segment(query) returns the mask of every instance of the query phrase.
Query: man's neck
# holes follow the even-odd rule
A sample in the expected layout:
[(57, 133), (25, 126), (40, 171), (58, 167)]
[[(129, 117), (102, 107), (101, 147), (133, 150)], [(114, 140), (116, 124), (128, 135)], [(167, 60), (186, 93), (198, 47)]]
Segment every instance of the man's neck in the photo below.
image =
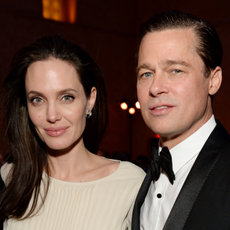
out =
[(195, 125), (191, 128), (190, 129), (179, 134), (173, 134), (166, 136), (160, 136), (160, 140), (159, 143), (161, 147), (167, 146), (170, 149), (174, 147), (182, 142), (188, 138), (195, 133), (212, 119), (214, 119), (214, 115), (211, 115), (208, 119), (204, 119), (206, 120), (200, 122), (196, 125)]

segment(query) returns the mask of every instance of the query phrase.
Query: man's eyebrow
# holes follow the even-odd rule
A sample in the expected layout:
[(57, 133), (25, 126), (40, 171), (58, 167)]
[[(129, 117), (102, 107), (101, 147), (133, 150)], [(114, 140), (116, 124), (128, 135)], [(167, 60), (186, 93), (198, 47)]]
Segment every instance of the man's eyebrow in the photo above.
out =
[[(190, 67), (192, 66), (188, 63), (184, 61), (180, 60), (164, 60), (166, 61), (162, 61), (161, 65), (166, 66), (176, 65), (176, 64), (185, 66), (186, 67)], [(136, 68), (136, 72), (137, 74), (140, 70), (141, 69), (147, 69), (152, 70), (151, 66), (148, 64), (143, 64), (141, 65)]]
[(137, 74), (140, 70), (141, 69), (147, 69), (151, 70), (153, 69), (149, 66), (151, 65), (145, 64), (143, 64), (139, 66), (136, 68), (136, 72)]
[(187, 67), (191, 67), (192, 66), (188, 63), (184, 61), (180, 60), (165, 60), (167, 61), (163, 61), (162, 64), (163, 65), (168, 66), (178, 64), (178, 65), (182, 65)]

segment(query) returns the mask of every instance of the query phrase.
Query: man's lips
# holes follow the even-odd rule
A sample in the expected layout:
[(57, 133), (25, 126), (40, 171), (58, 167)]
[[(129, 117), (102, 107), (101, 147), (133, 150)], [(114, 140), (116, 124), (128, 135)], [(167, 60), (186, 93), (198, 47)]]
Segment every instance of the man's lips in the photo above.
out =
[(174, 106), (172, 105), (170, 105), (166, 104), (168, 105), (162, 104), (164, 105), (160, 104), (162, 105), (155, 105), (150, 107), (150, 110), (157, 110), (171, 108)]
[(162, 105), (155, 105), (151, 107), (150, 108), (151, 113), (154, 115), (162, 115), (167, 114), (167, 112), (171, 111), (171, 109), (175, 106), (169, 105), (164, 105), (160, 104)]
[(168, 106), (164, 106), (166, 105), (162, 106), (158, 106), (153, 108), (154, 109), (162, 109), (170, 107)]
[(60, 136), (64, 133), (65, 133), (68, 128), (68, 126), (64, 126), (62, 127), (52, 127), (46, 128), (44, 129), (49, 136), (56, 137)]

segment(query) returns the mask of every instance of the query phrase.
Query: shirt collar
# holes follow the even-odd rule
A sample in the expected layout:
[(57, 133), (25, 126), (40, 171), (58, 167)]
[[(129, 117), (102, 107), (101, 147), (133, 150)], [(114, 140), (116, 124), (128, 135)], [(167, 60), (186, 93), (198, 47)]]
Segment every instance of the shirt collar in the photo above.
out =
[(216, 125), (215, 119), (213, 114), (212, 116), (203, 126), (190, 136), (186, 139), (177, 145), (170, 149), (171, 157), (172, 155), (173, 169), (175, 174), (189, 161), (193, 158), (196, 157), (201, 150), (206, 141)]

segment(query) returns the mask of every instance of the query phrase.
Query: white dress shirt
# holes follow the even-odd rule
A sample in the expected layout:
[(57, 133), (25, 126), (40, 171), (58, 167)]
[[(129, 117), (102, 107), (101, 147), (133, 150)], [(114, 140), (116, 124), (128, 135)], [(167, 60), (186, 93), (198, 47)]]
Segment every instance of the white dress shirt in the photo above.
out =
[(160, 178), (156, 182), (151, 184), (144, 202), (141, 209), (140, 220), (140, 230), (162, 230), (176, 199), (198, 155), (209, 136), (215, 127), (216, 123), (213, 114), (212, 117), (198, 130), (193, 134), (170, 150), (171, 156), (172, 156), (173, 168), (175, 175), (176, 179), (173, 185), (169, 182), (168, 178), (165, 174), (161, 173)]

